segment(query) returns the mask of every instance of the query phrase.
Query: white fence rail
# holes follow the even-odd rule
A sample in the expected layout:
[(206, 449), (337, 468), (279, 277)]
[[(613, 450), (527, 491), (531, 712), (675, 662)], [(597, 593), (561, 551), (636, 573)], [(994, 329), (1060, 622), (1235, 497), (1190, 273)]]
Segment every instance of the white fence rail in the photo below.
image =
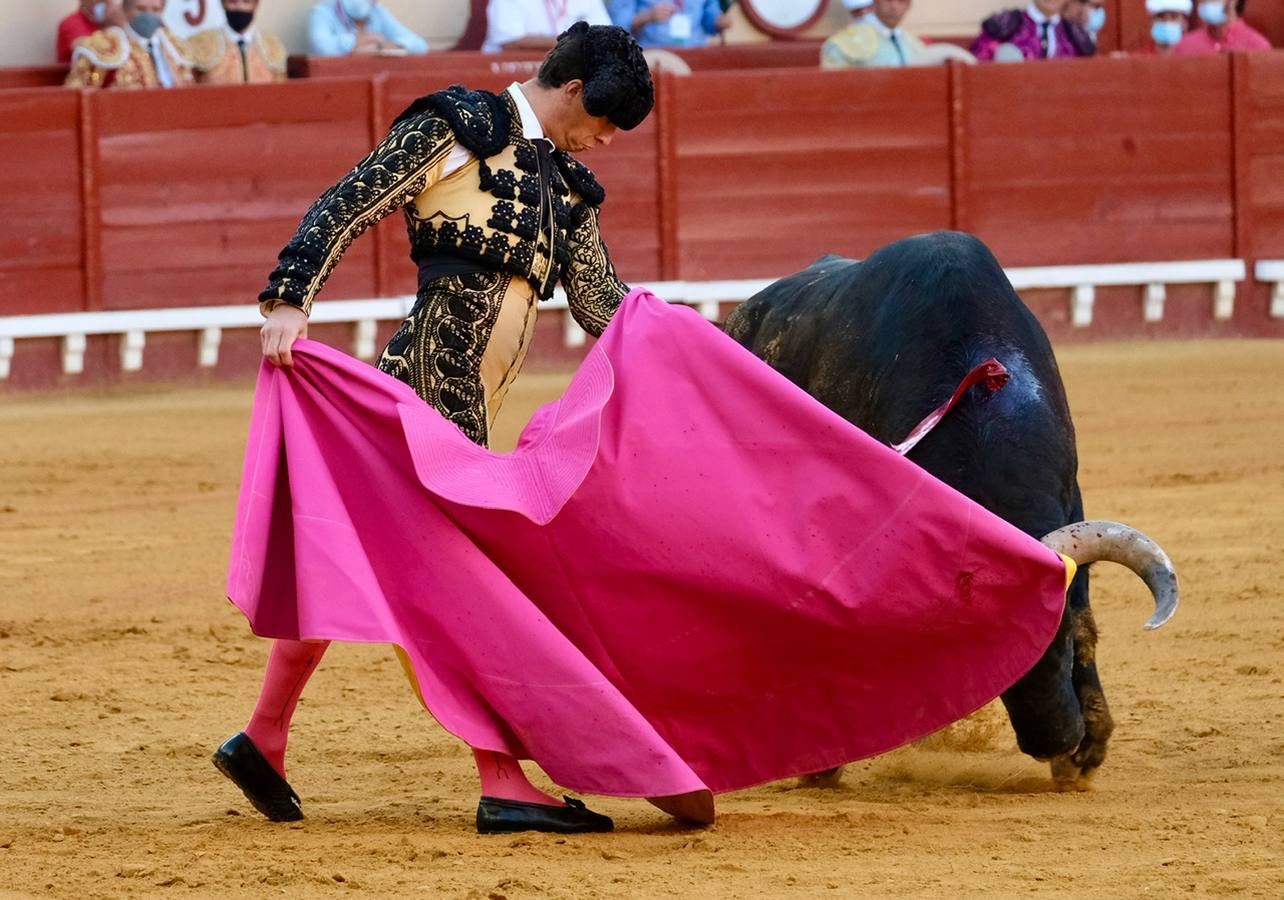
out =
[(1257, 280), (1272, 285), (1270, 312), (1271, 317), (1278, 318), (1284, 318), (1284, 260), (1263, 260), (1256, 263), (1255, 272)]
[[(0, 380), (9, 377), (17, 339), (61, 337), (63, 373), (82, 373), (88, 335), (118, 335), (121, 370), (141, 370), (148, 332), (195, 332), (198, 365), (208, 368), (217, 365), (223, 330), (258, 327), (262, 320), (256, 305), (248, 305), (92, 312), (0, 317)], [(1237, 283), (1247, 278), (1247, 266), (1239, 259), (1007, 269), (1008, 276), (1017, 291), (1036, 289), (1070, 289), (1070, 320), (1075, 327), (1087, 327), (1092, 321), (1097, 287), (1134, 284), (1145, 288), (1142, 313), (1144, 322), (1162, 321), (1168, 284), (1211, 284), (1213, 319), (1224, 320), (1232, 317)], [(366, 360), (375, 357), (378, 321), (400, 321), (412, 311), (414, 295), (368, 300), (344, 300), (319, 302), (310, 316), (313, 323), (353, 323), (354, 354)], [(695, 282), (654, 282), (647, 285), (656, 295), (675, 303), (695, 305), (709, 320), (718, 320), (721, 302), (740, 302), (772, 283), (771, 279)], [(1274, 316), (1284, 317), (1284, 260), (1257, 263), (1257, 279), (1275, 283), (1271, 311)], [(569, 315), (564, 317), (566, 345), (581, 346), (587, 338)], [(542, 309), (567, 309), (567, 301), (560, 289), (551, 301), (541, 305)]]

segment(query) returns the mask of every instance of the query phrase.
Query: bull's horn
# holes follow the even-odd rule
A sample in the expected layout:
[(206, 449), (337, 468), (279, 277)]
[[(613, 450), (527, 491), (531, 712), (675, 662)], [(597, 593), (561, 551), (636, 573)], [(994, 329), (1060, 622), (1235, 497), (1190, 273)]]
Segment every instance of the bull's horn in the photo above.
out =
[(1171, 619), (1176, 611), (1179, 599), (1178, 579), (1172, 561), (1160, 546), (1141, 532), (1120, 523), (1108, 521), (1085, 521), (1067, 525), (1043, 537), (1042, 543), (1055, 551), (1072, 559), (1080, 566), (1099, 561), (1110, 561), (1126, 566), (1145, 582), (1155, 599), (1155, 612), (1145, 625), (1148, 630), (1161, 627)]

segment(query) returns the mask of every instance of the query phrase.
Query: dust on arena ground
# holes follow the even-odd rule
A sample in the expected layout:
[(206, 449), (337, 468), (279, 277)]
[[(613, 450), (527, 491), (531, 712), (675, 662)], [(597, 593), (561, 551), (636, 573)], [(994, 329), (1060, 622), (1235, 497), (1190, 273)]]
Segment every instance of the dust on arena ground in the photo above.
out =
[[(1103, 679), (1119, 725), (1108, 761), (1089, 793), (1055, 794), (1041, 765), (1020, 755), (997, 707), (918, 745), (851, 767), (837, 790), (802, 788), (792, 781), (725, 796), (715, 829), (683, 831), (641, 801), (594, 800), (618, 821), (615, 835), (483, 837), (472, 832), (476, 788), (467, 751), (418, 708), (389, 650), (379, 646), (334, 647), (302, 702), (291, 746), (291, 779), (304, 797), (307, 820), (283, 827), (261, 820), (207, 762), (212, 747), (242, 724), (256, 694), (266, 649), (222, 596), (222, 579), (249, 404), (249, 387), (157, 390), (16, 399), (0, 410), (0, 718), (6, 732), (0, 778), (0, 896), (430, 896), (487, 898), (1073, 895), (1108, 897), (1181, 894), (1279, 897), (1284, 892), (1284, 454), (1284, 346), (1276, 341), (1076, 345), (1060, 353), (1076, 417), (1089, 516), (1126, 519), (1166, 544), (1184, 577), (1183, 608), (1168, 629), (1146, 635), (1147, 594), (1133, 577), (1102, 568), (1094, 579)], [(541, 374), (519, 382), (504, 430), (559, 391), (565, 379)]]

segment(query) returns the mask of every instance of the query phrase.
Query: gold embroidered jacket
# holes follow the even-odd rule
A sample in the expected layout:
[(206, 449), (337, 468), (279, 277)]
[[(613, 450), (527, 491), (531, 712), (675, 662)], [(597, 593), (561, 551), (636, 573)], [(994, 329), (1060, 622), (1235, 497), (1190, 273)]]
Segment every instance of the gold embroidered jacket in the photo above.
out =
[[(527, 279), (541, 298), (547, 299), (560, 279), (577, 323), (591, 334), (600, 335), (628, 289), (617, 278), (599, 231), (599, 208), (605, 194), (589, 170), (562, 151), (544, 152), (522, 134), (519, 113), (510, 97), (456, 87), (419, 99), (395, 121), (388, 136), (360, 163), (316, 201), (283, 251), (260, 300), (267, 304), (283, 301), (307, 311), (345, 249), (368, 227), (400, 208), (405, 213), (413, 258), (420, 263), (438, 257), (454, 257)], [(474, 154), (476, 161), (442, 179), (443, 166), (457, 141)]]
[[(74, 41), (71, 67), (65, 83), (68, 87), (97, 87), (115, 89), (145, 89), (162, 87), (155, 64), (146, 46), (133, 39), (120, 27), (110, 27)], [(164, 27), (157, 31), (158, 44), (174, 76), (175, 88), (193, 83), (191, 63), (185, 42), (171, 35)]]
[(244, 55), (236, 38), (224, 27), (205, 29), (189, 37), (187, 43), (195, 71), (197, 83), (223, 84), (266, 83), (285, 80), (287, 73), (287, 52), (280, 40), (253, 28), (245, 39)]

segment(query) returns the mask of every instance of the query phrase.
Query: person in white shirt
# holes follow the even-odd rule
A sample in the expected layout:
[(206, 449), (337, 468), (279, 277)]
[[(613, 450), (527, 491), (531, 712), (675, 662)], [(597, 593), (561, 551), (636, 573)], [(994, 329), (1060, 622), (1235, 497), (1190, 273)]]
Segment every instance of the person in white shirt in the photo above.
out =
[(873, 0), (868, 5), (861, 0), (843, 0), (856, 17), (864, 7), (873, 9), (828, 39), (821, 47), (821, 66), (827, 69), (861, 67), (901, 67), (922, 64), (924, 49), (922, 41), (901, 29), (901, 23), (910, 10), (912, 0)]
[(492, 53), (507, 50), (527, 50), (546, 51), (555, 46), (558, 35), (577, 22), (582, 21), (590, 25), (612, 25), (602, 0), (489, 0), (487, 11), (488, 30), (482, 51)]

